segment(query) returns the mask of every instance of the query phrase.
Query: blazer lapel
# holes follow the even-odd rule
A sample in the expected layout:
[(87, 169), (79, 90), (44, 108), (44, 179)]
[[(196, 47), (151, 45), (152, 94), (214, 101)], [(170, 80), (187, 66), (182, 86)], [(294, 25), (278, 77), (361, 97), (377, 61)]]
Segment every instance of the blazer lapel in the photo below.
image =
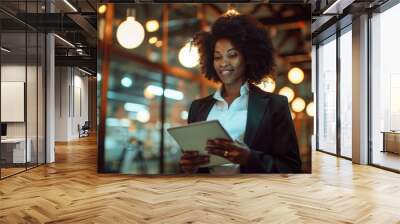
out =
[(259, 92), (263, 90), (256, 89), (259, 88), (252, 85), (249, 85), (249, 93), (248, 108), (246, 128), (244, 142), (250, 147), (255, 138), (258, 130), (268, 106), (269, 99), (268, 95), (266, 95)]
[(205, 99), (205, 103), (200, 106), (198, 116), (196, 121), (205, 121), (207, 119), (208, 115), (212, 108), (215, 103), (216, 100), (211, 96)]

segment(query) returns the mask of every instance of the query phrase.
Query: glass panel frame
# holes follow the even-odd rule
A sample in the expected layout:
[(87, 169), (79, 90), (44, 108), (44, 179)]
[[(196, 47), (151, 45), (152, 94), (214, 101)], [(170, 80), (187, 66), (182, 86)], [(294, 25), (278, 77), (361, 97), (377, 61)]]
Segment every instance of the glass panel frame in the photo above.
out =
[[(45, 48), (46, 42), (45, 34), (26, 24), (15, 20), (15, 22), (19, 26), (11, 27), (3, 27), (0, 32), (0, 45), (6, 47), (5, 45), (9, 45), (9, 52), (1, 50), (0, 65), (1, 70), (0, 81), (19, 82), (24, 82), (23, 105), (24, 103), (23, 122), (7, 122), (7, 137), (0, 146), (0, 158), (6, 157), (7, 163), (0, 159), (0, 179), (2, 179), (38, 166), (46, 162), (46, 129), (46, 110), (45, 106), (46, 90), (45, 66), (46, 54)], [(39, 9), (39, 5), (43, 5), (46, 1), (38, 1), (30, 2), (22, 1), (18, 2), (6, 1), (0, 4), (1, 7), (10, 7), (17, 10), (21, 14), (42, 12), (43, 8)], [(13, 17), (5, 14), (1, 16), (14, 21)], [(5, 150), (10, 150), (9, 155), (1, 154)], [(10, 168), (7, 170), (2, 167), (6, 165)], [(0, 110), (4, 109), (0, 104)], [(13, 143), (6, 143), (8, 141)]]
[(397, 53), (400, 49), (397, 41), (400, 36), (398, 30), (392, 28), (396, 26), (396, 19), (399, 20), (400, 4), (394, 5), (388, 5), (390, 6), (382, 5), (383, 10), (377, 10), (378, 14), (373, 14), (370, 20), (371, 28), (370, 33), (371, 37), (370, 48), (370, 89), (371, 93), (369, 101), (370, 106), (369, 117), (370, 124), (369, 139), (371, 143), (369, 151), (369, 164), (383, 168), (400, 172), (400, 151), (396, 150), (400, 143), (400, 108), (397, 100), (400, 89), (400, 71), (398, 68)]
[[(318, 78), (317, 90), (318, 94), (317, 107), (318, 107), (316, 116), (318, 116), (319, 120), (317, 129), (318, 131), (317, 136), (317, 150), (323, 151), (334, 154), (337, 152), (337, 145), (336, 105), (337, 98), (336, 85), (337, 72), (336, 65), (336, 35), (333, 35), (318, 46), (317, 50), (318, 58), (317, 56), (318, 69), (317, 74)], [(329, 91), (331, 91), (329, 95), (325, 95)]]
[(350, 24), (349, 26), (342, 30), (339, 39), (340, 47), (339, 45), (340, 65), (340, 77), (339, 82), (340, 88), (339, 94), (340, 94), (339, 98), (340, 104), (339, 108), (340, 112), (340, 122), (339, 126), (340, 134), (340, 156), (351, 159), (352, 157), (352, 28)]

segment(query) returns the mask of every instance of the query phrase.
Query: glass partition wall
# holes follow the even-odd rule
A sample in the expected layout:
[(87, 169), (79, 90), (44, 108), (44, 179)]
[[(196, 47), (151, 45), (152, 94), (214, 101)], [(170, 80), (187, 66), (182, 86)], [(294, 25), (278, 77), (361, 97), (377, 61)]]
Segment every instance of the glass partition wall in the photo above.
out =
[(340, 88), (340, 105), (339, 109), (340, 113), (340, 153), (342, 157), (352, 158), (352, 39), (351, 24), (348, 27), (342, 30), (340, 38), (340, 47), (339, 51), (340, 59), (339, 63), (340, 65)]
[(1, 97), (0, 101), (1, 121), (0, 168), (0, 179), (4, 178), (37, 166), (41, 164), (45, 163), (45, 71), (44, 67), (45, 63), (45, 35), (32, 27), (22, 22), (17, 17), (23, 16), (26, 12), (33, 13), (38, 12), (39, 5), (41, 1), (29, 2), (28, 4), (24, 1), (17, 4), (18, 8), (15, 16), (9, 13), (2, 8), (8, 2), (0, 3), (0, 45), (1, 49), (0, 64)]
[(317, 47), (317, 99), (317, 150), (349, 159), (351, 159), (352, 155), (352, 87), (352, 28), (350, 24), (333, 35), (320, 42)]
[(107, 172), (137, 173), (148, 174), (155, 174), (159, 173), (159, 167), (160, 153), (159, 149), (161, 124), (160, 119), (160, 108), (161, 97), (155, 94), (150, 90), (161, 88), (161, 82), (162, 76), (161, 72), (155, 69), (146, 70), (136, 63), (117, 60), (116, 56), (110, 66), (110, 73), (107, 97), (108, 99), (106, 125), (107, 129), (105, 141), (105, 168)]
[[(109, 64), (109, 72), (107, 96), (107, 113), (105, 125), (104, 156), (104, 172), (117, 172), (129, 174), (174, 174), (179, 173), (179, 162), (181, 151), (177, 144), (167, 132), (168, 128), (187, 124), (188, 113), (191, 102), (195, 99), (200, 97), (201, 82), (194, 76), (198, 73), (196, 67), (187, 67), (183, 69), (178, 57), (180, 48), (191, 39), (193, 34), (200, 29), (200, 25), (190, 26), (184, 33), (175, 31), (172, 27), (169, 31), (169, 38), (176, 41), (169, 41), (168, 45), (163, 42), (162, 33), (162, 27), (160, 24), (160, 30), (149, 33), (145, 40), (148, 44), (143, 44), (133, 50), (126, 50), (119, 45), (115, 36), (111, 47), (112, 51)], [(186, 16), (194, 19), (185, 20), (188, 24), (196, 21), (197, 6), (191, 4), (187, 9)], [(136, 12), (136, 18), (144, 19), (149, 10), (148, 6), (142, 4)], [(170, 21), (175, 21), (182, 16), (181, 11), (171, 8), (168, 13)], [(115, 16), (125, 18), (127, 9), (120, 4), (115, 6)], [(169, 69), (164, 70), (161, 65), (163, 56), (162, 48), (167, 46), (166, 57)], [(208, 93), (207, 88), (211, 92), (215, 91), (215, 87), (203, 85), (203, 97)], [(159, 13), (163, 10), (163, 5), (158, 5), (151, 8), (154, 14)], [(98, 18), (99, 30), (106, 20), (101, 14)], [(102, 61), (102, 53), (98, 53), (98, 68), (101, 72)], [(103, 83), (103, 76), (100, 72), (97, 77), (100, 87)], [(114, 26), (114, 31), (118, 28)], [(154, 43), (149, 40), (154, 39)], [(99, 48), (100, 52), (104, 49)]]
[[(180, 173), (179, 162), (181, 151), (174, 139), (167, 133), (168, 128), (187, 124), (188, 114), (190, 105), (195, 99), (206, 96), (215, 92), (219, 85), (205, 78), (199, 69), (195, 48), (190, 44), (194, 34), (202, 30), (206, 31), (215, 20), (231, 6), (224, 4), (215, 4), (215, 8), (220, 8), (221, 13), (217, 12), (203, 4), (161, 5), (138, 4), (134, 5), (114, 4), (108, 4), (106, 12), (98, 14), (98, 68), (101, 72), (97, 75), (101, 90), (98, 94), (101, 99), (99, 122), (99, 149), (98, 172), (116, 172), (132, 174), (175, 174)], [(279, 60), (276, 73), (276, 89), (269, 91), (278, 93), (278, 88), (284, 87), (288, 84), (295, 89), (293, 93), (308, 101), (312, 101), (309, 91), (308, 79), (304, 78), (304, 82), (296, 87), (285, 78), (287, 73), (291, 67), (303, 67), (307, 78), (309, 72), (308, 57), (305, 53), (304, 58), (299, 61)], [(301, 156), (304, 170), (309, 172), (310, 153), (307, 135), (310, 131), (308, 115), (313, 117), (313, 113), (305, 113), (304, 108), (292, 114), (298, 135)], [(299, 34), (298, 38), (292, 38), (296, 43), (287, 48), (279, 47), (281, 52), (276, 54), (285, 57), (295, 52), (309, 52), (307, 29), (302, 28), (305, 32), (291, 32), (287, 34), (285, 29), (275, 32), (273, 42), (277, 45), (286, 35)], [(135, 20), (146, 28), (143, 37), (136, 47), (129, 47), (122, 37), (125, 21), (131, 14), (135, 14)], [(249, 8), (238, 4), (239, 11), (250, 13)], [(260, 10), (260, 18), (269, 16), (264, 10)], [(259, 6), (254, 6), (254, 11), (258, 10)], [(301, 50), (294, 50), (298, 46)]]
[(317, 116), (319, 120), (317, 129), (318, 131), (318, 144), (317, 149), (331, 153), (336, 154), (337, 143), (336, 132), (337, 134), (336, 119), (336, 94), (337, 96), (336, 87), (336, 34), (323, 42), (318, 47), (317, 53), (318, 57), (317, 59), (318, 67), (318, 82), (317, 86), (318, 90), (317, 110), (318, 112)]
[(374, 165), (386, 168), (393, 170), (400, 171), (400, 100), (398, 99), (400, 94), (400, 69), (398, 59), (398, 53), (400, 49), (398, 42), (400, 35), (399, 29), (395, 29), (400, 18), (400, 4), (398, 4), (382, 12), (378, 12), (372, 16), (371, 21), (371, 80), (370, 86), (371, 90), (370, 101), (370, 137), (372, 142), (370, 152), (370, 162)]
[[(400, 4), (395, 1), (388, 1), (369, 13), (368, 37), (369, 41), (368, 50), (369, 57), (368, 62), (368, 129), (368, 164), (400, 173), (400, 102), (397, 98), (400, 94), (400, 72), (397, 55), (400, 50), (398, 42), (400, 31), (394, 28), (400, 20)], [(317, 150), (328, 152), (348, 159), (352, 159), (352, 82), (359, 82), (352, 78), (352, 42), (357, 40), (352, 38), (352, 27), (350, 25), (336, 32), (338, 37), (331, 37), (317, 44), (317, 93), (318, 97), (317, 106), (317, 119), (318, 123), (317, 130)], [(337, 68), (336, 74), (326, 75), (330, 72), (332, 73)], [(337, 85), (337, 89), (333, 87), (329, 85)]]

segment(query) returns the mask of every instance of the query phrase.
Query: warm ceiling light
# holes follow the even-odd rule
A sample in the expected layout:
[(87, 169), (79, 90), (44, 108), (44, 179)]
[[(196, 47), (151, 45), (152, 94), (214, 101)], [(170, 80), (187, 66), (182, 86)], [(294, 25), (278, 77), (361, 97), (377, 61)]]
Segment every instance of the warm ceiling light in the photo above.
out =
[(298, 97), (294, 99), (291, 105), (292, 106), (292, 110), (295, 112), (302, 112), (305, 108), (305, 102), (302, 98)]
[(257, 85), (258, 87), (267, 92), (271, 92), (272, 93), (275, 89), (276, 85), (275, 81), (270, 77), (268, 76), (264, 79), (263, 79), (261, 83)]
[(84, 73), (90, 76), (91, 75), (93, 74), (85, 70), (78, 67), (78, 71), (79, 70)]
[(149, 20), (146, 24), (146, 30), (149, 32), (154, 32), (158, 30), (159, 28), (159, 24), (157, 20)]
[(188, 68), (192, 68), (198, 65), (199, 63), (199, 55), (197, 47), (193, 46), (190, 42), (188, 43), (186, 43), (184, 47), (179, 51), (178, 57), (179, 61), (184, 67)]
[(66, 3), (74, 12), (78, 12), (78, 11), (68, 0), (63, 0), (65, 4)]
[(100, 14), (104, 14), (106, 12), (107, 8), (107, 6), (103, 4), (104, 5), (101, 5), (98, 9), (98, 13)]
[(155, 43), (155, 46), (159, 48), (160, 47), (162, 46), (162, 42), (163, 41), (159, 40)]
[(4, 47), (1, 47), (1, 49), (0, 47), (1, 51), (3, 51), (7, 53), (10, 53), (12, 51)]
[(236, 10), (232, 8), (228, 10), (222, 15), (225, 16), (235, 16), (239, 15), (239, 12)]
[(315, 103), (311, 102), (307, 105), (306, 110), (306, 112), (308, 116), (313, 117), (315, 114), (314, 104)]
[(334, 15), (342, 14), (344, 9), (348, 7), (348, 6), (354, 2), (354, 0), (337, 0), (335, 1), (329, 1), (334, 3), (329, 6), (329, 7), (322, 12), (323, 15), (327, 15), (328, 16), (333, 14)]
[(284, 86), (286, 87), (281, 88), (279, 92), (279, 94), (287, 97), (288, 98), (288, 102), (291, 102), (293, 99), (295, 94), (293, 90), (289, 87)]
[(60, 36), (56, 34), (53, 35), (63, 42), (69, 46), (73, 48), (77, 47), (76, 46), (70, 42)]
[(158, 40), (158, 38), (156, 37), (151, 37), (151, 39), (150, 37), (148, 41), (149, 43), (150, 44), (155, 44)]
[(120, 24), (117, 30), (116, 36), (118, 41), (121, 46), (127, 49), (132, 49), (138, 47), (143, 41), (144, 40), (145, 32), (143, 27), (140, 23), (136, 21), (134, 17), (130, 16), (125, 20), (125, 21)]
[(289, 70), (288, 75), (289, 81), (293, 83), (294, 84), (298, 84), (302, 82), (304, 78), (304, 73), (300, 68), (296, 67), (293, 68)]

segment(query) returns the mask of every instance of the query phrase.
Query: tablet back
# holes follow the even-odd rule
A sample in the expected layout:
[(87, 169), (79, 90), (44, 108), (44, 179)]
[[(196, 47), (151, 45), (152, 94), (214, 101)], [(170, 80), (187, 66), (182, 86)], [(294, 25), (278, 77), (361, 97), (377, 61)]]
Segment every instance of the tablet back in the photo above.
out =
[[(219, 138), (232, 139), (222, 126), (218, 120), (214, 120), (212, 121), (207, 121), (192, 123), (188, 125), (184, 126), (177, 127), (166, 129), (184, 151), (187, 150), (197, 150), (201, 154), (207, 154), (206, 148), (207, 140), (212, 139)], [(211, 166), (229, 163), (231, 162), (224, 158), (214, 155), (210, 157), (210, 164), (206, 165)]]

